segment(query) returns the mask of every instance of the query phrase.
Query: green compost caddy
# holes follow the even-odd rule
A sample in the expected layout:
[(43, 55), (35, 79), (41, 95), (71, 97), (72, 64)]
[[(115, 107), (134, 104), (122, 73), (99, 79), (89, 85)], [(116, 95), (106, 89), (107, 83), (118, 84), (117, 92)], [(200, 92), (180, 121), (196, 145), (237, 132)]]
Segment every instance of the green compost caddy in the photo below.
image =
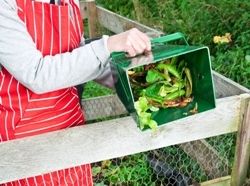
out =
[[(214, 89), (211, 67), (209, 48), (205, 46), (190, 46), (182, 33), (176, 33), (157, 38), (152, 39), (152, 51), (151, 55), (140, 55), (129, 59), (124, 52), (112, 53), (111, 56), (111, 68), (117, 94), (129, 113), (131, 114), (139, 126), (138, 117), (135, 110), (134, 103), (135, 102), (129, 80), (128, 71), (134, 68), (152, 63), (156, 63), (166, 59), (179, 56), (187, 62), (188, 67), (191, 71), (193, 87), (193, 101), (184, 107), (168, 108), (163, 108), (158, 111), (151, 117), (160, 125), (191, 115), (190, 111), (197, 105), (198, 113), (200, 113), (212, 109), (216, 107)], [(180, 41), (185, 44), (175, 44)]]

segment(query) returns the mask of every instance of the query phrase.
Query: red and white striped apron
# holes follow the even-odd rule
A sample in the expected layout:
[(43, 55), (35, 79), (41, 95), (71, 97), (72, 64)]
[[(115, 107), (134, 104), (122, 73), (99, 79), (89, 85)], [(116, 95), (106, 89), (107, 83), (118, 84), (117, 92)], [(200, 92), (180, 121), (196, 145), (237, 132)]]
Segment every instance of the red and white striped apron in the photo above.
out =
[[(77, 125), (84, 122), (84, 118), (80, 106), (77, 91), (74, 87), (43, 94), (36, 94), (31, 91), (18, 82), (6, 69), (2, 68), (0, 75), (0, 141), (4, 141), (40, 134), (65, 128)], [(82, 34), (82, 24), (79, 7), (71, 0), (67, 2), (62, 1), (61, 5), (57, 5), (41, 2), (37, 2), (30, 0), (16, 0), (18, 8), (18, 15), (25, 24), (28, 31), (36, 45), (37, 49), (41, 51), (44, 56), (49, 55), (53, 55), (70, 51), (79, 46)], [(20, 180), (2, 185), (28, 185), (32, 186), (39, 185), (68, 185), (87, 186), (92, 185), (91, 165), (85, 165), (58, 171), (30, 178)]]

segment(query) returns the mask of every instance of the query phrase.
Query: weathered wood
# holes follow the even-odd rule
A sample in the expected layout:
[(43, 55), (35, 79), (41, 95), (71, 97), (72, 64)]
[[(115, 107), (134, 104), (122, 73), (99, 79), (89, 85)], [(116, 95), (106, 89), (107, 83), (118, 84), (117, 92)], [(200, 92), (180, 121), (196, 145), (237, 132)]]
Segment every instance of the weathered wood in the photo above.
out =
[(95, 38), (99, 36), (100, 34), (98, 32), (98, 28), (97, 24), (98, 26), (97, 14), (97, 10), (96, 5), (94, 0), (93, 0), (86, 2), (86, 6), (88, 15), (88, 20), (89, 34), (89, 38)]
[[(102, 7), (98, 6), (96, 6), (97, 18), (98, 23), (107, 29), (115, 33), (120, 33), (127, 30), (131, 28), (137, 28), (142, 31), (146, 33), (151, 37), (158, 37), (164, 33), (162, 32), (157, 30), (132, 20), (124, 17), (120, 15), (106, 9)], [(83, 16), (83, 18), (90, 18), (87, 12), (88, 6), (89, 1), (81, 1), (80, 3), (81, 13)]]
[(120, 118), (88, 125), (76, 127), (32, 137), (0, 143), (0, 183), (40, 174), (83, 164), (119, 157), (136, 153), (187, 142), (237, 131), (238, 124), (240, 113), (240, 106), (241, 99), (246, 99), (247, 95), (234, 96), (217, 100), (217, 106), (215, 109), (169, 123), (159, 128), (158, 132), (154, 134), (149, 130), (143, 132), (138, 129), (134, 120), (130, 117)]
[(231, 184), (231, 176), (227, 176), (223, 177), (212, 180), (201, 183), (200, 186), (230, 186)]
[(152, 37), (158, 37), (164, 33), (156, 30), (144, 25), (132, 20), (126, 18), (108, 10), (104, 8), (100, 7), (97, 6), (98, 22), (99, 20), (100, 24), (109, 30), (115, 33), (120, 33), (127, 30), (135, 27), (136, 28), (137, 28), (143, 32), (145, 32)]
[(88, 18), (87, 7), (88, 1), (81, 1), (80, 4), (80, 10), (82, 18), (83, 19), (87, 19)]
[(250, 90), (226, 77), (214, 71), (213, 72), (213, 81), (214, 81), (216, 97), (219, 98), (225, 97), (242, 94), (245, 93), (250, 93)]
[(250, 148), (250, 99), (244, 99), (246, 100), (242, 100), (242, 109), (240, 117), (241, 124), (239, 126), (238, 134), (237, 136), (236, 149), (234, 165), (232, 173), (232, 185), (236, 186), (240, 186), (243, 185), (247, 177), (247, 172), (249, 168)]
[(187, 142), (189, 143), (180, 144), (179, 147), (183, 149), (186, 154), (187, 154), (199, 164), (209, 177), (216, 177), (227, 176), (229, 173), (229, 168), (228, 161), (220, 156), (218, 152), (207, 142), (204, 140), (195, 140), (197, 141)]

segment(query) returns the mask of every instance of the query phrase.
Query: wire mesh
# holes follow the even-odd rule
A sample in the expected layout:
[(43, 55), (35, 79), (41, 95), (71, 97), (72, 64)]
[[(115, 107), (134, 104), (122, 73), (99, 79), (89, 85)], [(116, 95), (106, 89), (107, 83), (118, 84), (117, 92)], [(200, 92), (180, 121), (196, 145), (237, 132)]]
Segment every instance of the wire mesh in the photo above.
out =
[[(234, 158), (236, 138), (236, 134), (233, 133), (190, 142), (182, 144), (171, 146), (142, 153), (122, 157), (104, 161), (92, 164), (92, 168), (93, 180), (96, 186), (114, 186), (118, 185), (125, 186), (139, 186), (143, 185), (158, 186), (163, 186), (167, 185), (174, 186), (180, 186), (193, 185), (210, 180), (229, 175), (230, 176)], [(93, 120), (99, 118), (103, 119), (112, 116), (116, 116), (127, 113), (119, 100), (119, 98), (115, 96), (110, 96), (112, 97), (97, 98), (83, 102), (87, 119)], [(91, 91), (96, 91), (96, 88), (92, 88)]]
[(133, 186), (142, 185), (163, 186), (167, 185), (172, 186), (178, 186), (195, 185), (202, 182), (225, 176), (230, 175), (233, 163), (236, 137), (236, 134), (228, 134), (201, 140), (195, 141), (183, 144), (171, 146), (142, 153), (104, 161), (92, 164), (93, 179), (96, 186), (124, 185)]

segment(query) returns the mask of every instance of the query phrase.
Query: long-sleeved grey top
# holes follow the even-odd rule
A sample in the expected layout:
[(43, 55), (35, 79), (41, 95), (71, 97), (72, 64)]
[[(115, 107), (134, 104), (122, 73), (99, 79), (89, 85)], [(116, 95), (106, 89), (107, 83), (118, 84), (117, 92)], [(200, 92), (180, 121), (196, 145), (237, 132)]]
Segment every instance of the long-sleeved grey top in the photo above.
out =
[(23, 22), (22, 22), (17, 13), (17, 6), (15, 0), (1, 0), (0, 7), (0, 65), (7, 69), (16, 79), (26, 87), (36, 93), (43, 93), (68, 87), (71, 87), (100, 77), (103, 72), (109, 68), (109, 61), (108, 59), (110, 54), (106, 46), (107, 38), (105, 37), (99, 40), (91, 42), (90, 44), (80, 46), (72, 51), (52, 56), (48, 55), (43, 57), (42, 53), (37, 49)]

